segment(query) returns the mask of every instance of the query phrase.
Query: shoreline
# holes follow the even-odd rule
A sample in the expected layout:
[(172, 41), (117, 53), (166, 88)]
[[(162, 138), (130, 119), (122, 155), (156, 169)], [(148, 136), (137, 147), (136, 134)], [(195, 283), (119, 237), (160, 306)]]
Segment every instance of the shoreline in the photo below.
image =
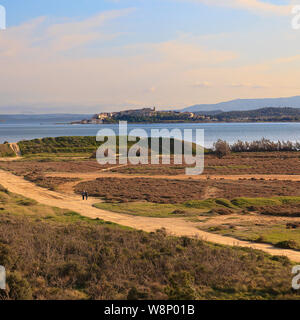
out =
[[(280, 123), (284, 124), (289, 123), (300, 123), (300, 121), (181, 121), (183, 122), (177, 121), (163, 122), (159, 121), (161, 122), (126, 122), (129, 124), (181, 124), (205, 124), (222, 123), (220, 124), (229, 123), (236, 124), (245, 123), (249, 124), (262, 123)], [(55, 123), (55, 125), (114, 125), (114, 124), (118, 126), (119, 122), (115, 122), (95, 123), (88, 123), (76, 122), (72, 122), (70, 123)]]

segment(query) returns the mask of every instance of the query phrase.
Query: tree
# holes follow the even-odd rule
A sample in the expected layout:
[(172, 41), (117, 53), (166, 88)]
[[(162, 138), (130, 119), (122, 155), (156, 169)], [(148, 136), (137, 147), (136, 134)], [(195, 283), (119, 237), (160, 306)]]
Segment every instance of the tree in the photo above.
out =
[(214, 144), (214, 148), (215, 154), (216, 154), (218, 158), (222, 158), (227, 155), (229, 155), (231, 151), (230, 148), (229, 144), (227, 142), (220, 139), (215, 143)]

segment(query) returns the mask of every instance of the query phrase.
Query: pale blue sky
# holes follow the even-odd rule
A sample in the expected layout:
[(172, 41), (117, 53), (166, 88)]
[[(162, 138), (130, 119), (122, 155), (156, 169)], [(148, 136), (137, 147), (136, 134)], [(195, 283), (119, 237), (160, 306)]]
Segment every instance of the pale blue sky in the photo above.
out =
[(7, 30), (0, 32), (0, 97), (0, 112), (9, 106), (11, 111), (25, 110), (37, 112), (87, 112), (153, 105), (159, 108), (182, 107), (197, 103), (213, 103), (229, 99), (286, 96), (299, 94), (300, 58), (300, 32), (291, 28), (291, 9), (288, 5), (297, 4), (297, 1), (269, 0), (75, 0), (0, 0), (0, 4), (5, 6), (7, 11)]

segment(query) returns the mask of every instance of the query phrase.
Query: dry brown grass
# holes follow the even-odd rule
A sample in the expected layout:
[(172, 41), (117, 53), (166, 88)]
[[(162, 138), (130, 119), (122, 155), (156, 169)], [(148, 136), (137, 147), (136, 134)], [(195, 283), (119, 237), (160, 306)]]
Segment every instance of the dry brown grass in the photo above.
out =
[(35, 172), (43, 173), (46, 172), (76, 172), (80, 173), (89, 172), (96, 172), (106, 168), (113, 167), (113, 165), (99, 165), (96, 160), (76, 161), (73, 160), (69, 161), (50, 161), (46, 159), (41, 161), (33, 160), (28, 161), (24, 160), (23, 161), (7, 162), (0, 162), (0, 167), (6, 170), (11, 171), (18, 175), (26, 175)]
[[(221, 159), (217, 158), (215, 155), (209, 154), (205, 154), (205, 167), (204, 174), (210, 175), (255, 174), (300, 174), (300, 152), (251, 152), (249, 153), (234, 153), (226, 156)], [(115, 172), (133, 174), (168, 175), (185, 174), (185, 165), (177, 165), (171, 164), (169, 165), (144, 165), (134, 166), (130, 165), (127, 167), (114, 169), (111, 171)]]
[(76, 193), (81, 193), (83, 189), (88, 191), (90, 195), (102, 197), (109, 201), (146, 201), (158, 203), (181, 203), (190, 200), (198, 200), (212, 197), (208, 190), (214, 190), (214, 198), (221, 198), (232, 199), (238, 197), (257, 197), (288, 196), (292, 195), (296, 196), (300, 196), (300, 181), (272, 181), (250, 180), (222, 180), (218, 181), (213, 179), (207, 180), (174, 180), (162, 179), (140, 178), (97, 178), (99, 179), (79, 183), (75, 188)]
[(149, 234), (137, 231), (127, 231), (116, 227), (110, 228), (98, 225), (82, 223), (60, 223), (43, 219), (34, 219), (6, 213), (0, 215), (0, 263), (6, 266), (8, 273), (8, 289), (6, 293), (0, 291), (1, 297), (5, 299), (162, 299), (278, 299), (282, 298), (299, 299), (298, 293), (291, 290), (291, 265), (285, 257), (270, 257), (263, 253), (249, 249), (231, 248), (208, 244), (198, 240), (168, 237), (163, 230)]
[(261, 214), (273, 216), (293, 217), (300, 217), (300, 203), (292, 205), (293, 204), (287, 204), (280, 206), (271, 206), (259, 208), (256, 210)]
[[(248, 153), (234, 153), (219, 160), (215, 155), (209, 154), (205, 154), (205, 167), (204, 174), (211, 175), (266, 174), (286, 174), (295, 175), (300, 174), (300, 152), (252, 152)], [(30, 159), (22, 161), (12, 162), (0, 162), (0, 167), (14, 172), (20, 175), (24, 175), (35, 170), (43, 172), (76, 172), (80, 173), (89, 172), (96, 172), (109, 167), (113, 167), (113, 165), (99, 165), (95, 159), (70, 161), (54, 161), (43, 159), (39, 161)], [(129, 165), (125, 167), (118, 168), (110, 170), (113, 172), (133, 174), (164, 175), (176, 175), (185, 173), (185, 164), (181, 165), (176, 165), (172, 163), (169, 165)]]
[(80, 179), (74, 178), (54, 177), (46, 177), (41, 173), (37, 173), (33, 172), (35, 173), (27, 174), (24, 178), (27, 180), (33, 182), (37, 185), (52, 190), (56, 190), (58, 186), (59, 186), (66, 183), (78, 181)]

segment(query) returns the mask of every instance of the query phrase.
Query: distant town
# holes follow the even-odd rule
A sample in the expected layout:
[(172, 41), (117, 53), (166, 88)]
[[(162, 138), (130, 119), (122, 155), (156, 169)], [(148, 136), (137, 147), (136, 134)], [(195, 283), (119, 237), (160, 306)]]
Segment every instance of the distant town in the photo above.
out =
[(268, 108), (262, 108), (254, 110), (242, 111), (237, 111), (223, 112), (222, 110), (204, 111), (191, 112), (185, 111), (157, 111), (155, 107), (151, 108), (146, 108), (116, 112), (100, 113), (96, 114), (90, 119), (85, 119), (78, 121), (71, 122), (71, 124), (108, 124), (117, 123), (120, 121), (126, 121), (130, 123), (165, 123), (204, 122), (283, 122), (300, 122), (300, 108), (286, 108), (288, 107), (276, 108), (272, 107)]
[(116, 123), (120, 121), (125, 121), (138, 123), (139, 122), (145, 122), (149, 123), (158, 122), (179, 122), (208, 121), (212, 120), (211, 116), (198, 113), (191, 112), (169, 111), (157, 111), (155, 107), (151, 108), (145, 108), (132, 110), (128, 110), (117, 112), (102, 113), (96, 114), (90, 119), (85, 119), (80, 121), (72, 122), (72, 124), (99, 124)]

